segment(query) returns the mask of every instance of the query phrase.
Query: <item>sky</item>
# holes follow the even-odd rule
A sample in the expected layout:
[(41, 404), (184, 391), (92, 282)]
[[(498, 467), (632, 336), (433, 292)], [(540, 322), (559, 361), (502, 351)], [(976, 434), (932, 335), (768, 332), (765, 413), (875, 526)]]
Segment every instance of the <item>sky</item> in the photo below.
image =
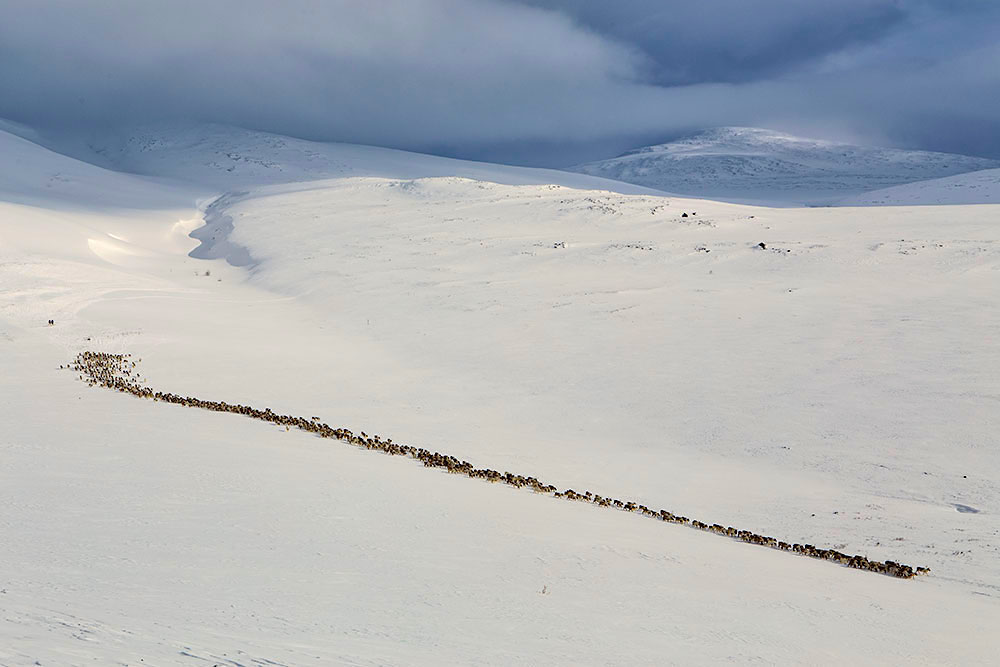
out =
[(558, 166), (615, 155), (636, 146), (665, 141), (700, 128), (723, 125), (759, 126), (814, 137), (1000, 158), (1000, 1), (994, 0), (559, 0), (171, 0), (0, 0), (0, 117), (52, 133), (79, 134), (145, 123), (195, 120), (225, 123), (312, 139), (356, 142), (479, 159)]

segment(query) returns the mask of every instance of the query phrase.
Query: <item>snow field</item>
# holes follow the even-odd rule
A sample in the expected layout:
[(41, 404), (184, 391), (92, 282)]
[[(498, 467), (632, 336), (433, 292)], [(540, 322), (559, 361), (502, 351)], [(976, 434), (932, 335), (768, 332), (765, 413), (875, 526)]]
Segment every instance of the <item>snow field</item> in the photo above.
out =
[[(997, 207), (771, 209), (511, 181), (509, 185), (430, 172), (426, 158), (410, 156), (412, 171), (267, 186), (231, 171), (212, 186), (173, 184), (97, 171), (92, 200), (66, 205), (73, 193), (0, 206), (0, 528), (0, 663), (247, 664), (685, 664), (722, 661), (991, 664), (1000, 590), (996, 427)], [(933, 567), (931, 576), (910, 581), (881, 577), (584, 505), (556, 501), (447, 474), (229, 415), (187, 410), (88, 388), (57, 368), (85, 348), (135, 354), (151, 383), (181, 393), (269, 407), (444, 451), (497, 470), (528, 471), (560, 487), (578, 486), (796, 541)], [(254, 260), (242, 268), (187, 256), (199, 243), (187, 236), (211, 200), (231, 190), (218, 212), (234, 222), (227, 240)], [(162, 184), (148, 208), (131, 207), (129, 191)], [(210, 170), (214, 152), (174, 154)], [(353, 147), (375, 170), (382, 153)], [(38, 168), (51, 169), (52, 153), (35, 153)]]

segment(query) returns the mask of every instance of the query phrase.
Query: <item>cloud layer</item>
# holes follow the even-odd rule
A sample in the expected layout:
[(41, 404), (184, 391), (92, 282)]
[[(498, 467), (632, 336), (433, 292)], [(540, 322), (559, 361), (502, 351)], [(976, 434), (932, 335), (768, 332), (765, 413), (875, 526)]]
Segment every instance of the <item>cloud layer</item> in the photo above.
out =
[(365, 4), (350, 0), (291, 0), (282, 4), (257, 0), (153, 0), (141, 3), (105, 0), (0, 0), (0, 116), (53, 131), (80, 131), (150, 121), (193, 119), (229, 123), (317, 139), (352, 141), (477, 157), (554, 163), (593, 158), (699, 127), (726, 124), (759, 125), (816, 135), (1000, 157), (1000, 4), (992, 0), (841, 0), (835, 4), (783, 0), (680, 2), (661, 0), (384, 0)]

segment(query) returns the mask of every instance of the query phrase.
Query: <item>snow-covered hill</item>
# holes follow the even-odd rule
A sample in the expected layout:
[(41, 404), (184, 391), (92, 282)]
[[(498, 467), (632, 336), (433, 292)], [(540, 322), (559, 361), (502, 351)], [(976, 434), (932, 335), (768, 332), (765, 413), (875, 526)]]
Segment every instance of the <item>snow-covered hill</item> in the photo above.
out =
[(839, 205), (858, 206), (883, 205), (903, 206), (910, 205), (949, 205), (972, 204), (993, 204), (1000, 203), (1000, 169), (987, 169), (948, 177), (911, 183), (869, 192), (847, 198), (841, 201)]
[[(1000, 599), (997, 371), (999, 207), (773, 209), (580, 187), (592, 177), (479, 164), (346, 145), (308, 148), (345, 161), (339, 177), (288, 140), (269, 153), (258, 135), (220, 145), (164, 135), (171, 149), (143, 150), (128, 175), (80, 163), (32, 144), (16, 143), (19, 159), (0, 164), (0, 379), (0, 665), (133, 664), (645, 665), (719, 663), (992, 664)], [(795, 541), (932, 567), (931, 576), (903, 582), (624, 513), (483, 482), (257, 422), (89, 388), (59, 367), (80, 350), (133, 353), (156, 388), (300, 415), (463, 457), (480, 466), (535, 475), (565, 488), (597, 491)], [(190, 256), (243, 252), (245, 267)], [(82, 180), (31, 181), (17, 175), (56, 172)], [(202, 128), (190, 136), (241, 135), (241, 131)]]
[(111, 207), (140, 209), (164, 204), (168, 200), (178, 204), (185, 197), (174, 188), (166, 187), (162, 181), (112, 171), (51, 151), (29, 140), (0, 129), (0, 200), (5, 202), (34, 203), (51, 206), (58, 202), (70, 208), (89, 206), (103, 208)]
[(615, 158), (579, 165), (574, 171), (628, 182), (666, 191), (730, 201), (787, 205), (812, 204), (833, 204), (847, 196), (896, 185), (1000, 166), (997, 161), (952, 154), (869, 147), (802, 138), (759, 128), (725, 127), (711, 129), (670, 143), (640, 148)]
[(651, 189), (619, 181), (549, 169), (516, 167), (453, 159), (378, 147), (328, 142), (316, 142), (229, 126), (205, 124), (160, 124), (136, 127), (120, 133), (92, 136), (86, 141), (52, 141), (49, 146), (114, 170), (193, 183), (223, 191), (271, 184), (290, 183), (356, 176), (415, 178), (438, 176), (456, 176), (512, 184), (539, 184), (558, 183), (572, 187), (609, 190), (622, 193), (649, 193)]

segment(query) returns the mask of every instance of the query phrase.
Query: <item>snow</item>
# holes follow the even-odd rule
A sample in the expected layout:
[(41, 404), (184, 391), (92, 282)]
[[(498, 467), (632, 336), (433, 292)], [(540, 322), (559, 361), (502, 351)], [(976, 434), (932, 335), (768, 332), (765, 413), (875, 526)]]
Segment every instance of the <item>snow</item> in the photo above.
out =
[[(952, 154), (861, 146), (799, 137), (760, 128), (722, 127), (703, 131), (669, 143), (639, 148), (617, 157), (576, 166), (575, 171), (642, 185), (661, 190), (730, 201), (776, 205), (835, 205), (845, 198), (872, 190), (1000, 166), (998, 161)], [(895, 203), (906, 204), (908, 200), (901, 198)]]
[[(316, 150), (345, 161), (340, 175), (287, 149), (266, 153), (273, 136), (211, 128), (195, 132), (168, 151), (129, 152), (131, 174), (102, 170), (0, 134), (20, 157), (0, 162), (0, 527), (0, 664), (621, 664), (762, 663), (992, 664), (1000, 609), (1000, 450), (997, 446), (998, 206), (791, 209), (756, 207), (590, 187), (578, 175), (461, 162), (367, 147), (331, 145)], [(930, 576), (905, 581), (752, 546), (688, 528), (473, 480), (243, 418), (145, 401), (86, 386), (58, 367), (83, 349), (132, 353), (155, 388), (312, 417), (581, 490), (587, 489), (790, 540), (933, 568)], [(208, 137), (224, 134), (230, 151), (282, 165), (280, 171), (244, 160), (231, 172)], [(42, 190), (28, 174), (72, 173)]]
[(83, 143), (56, 137), (47, 142), (54, 148), (119, 171), (162, 177), (226, 191), (261, 185), (310, 181), (336, 177), (365, 176), (408, 178), (439, 176), (458, 176), (511, 184), (545, 184), (556, 182), (572, 187), (610, 190), (622, 193), (650, 193), (650, 189), (613, 180), (549, 169), (513, 167), (459, 160), (370, 146), (317, 142), (228, 126), (172, 123), (143, 125), (109, 135), (96, 133)]
[(48, 150), (24, 138), (3, 130), (0, 125), (0, 151), (2, 175), (0, 182), (0, 197), (4, 202), (34, 205), (50, 208), (83, 208), (96, 209), (119, 208), (146, 209), (186, 203), (189, 197), (178, 189), (152, 179), (134, 175), (107, 171), (98, 167)]
[(944, 205), (967, 204), (993, 204), (1000, 203), (1000, 169), (986, 169), (980, 171), (937, 179), (926, 180), (864, 193), (845, 199), (842, 203), (846, 205), (860, 206), (869, 205)]

